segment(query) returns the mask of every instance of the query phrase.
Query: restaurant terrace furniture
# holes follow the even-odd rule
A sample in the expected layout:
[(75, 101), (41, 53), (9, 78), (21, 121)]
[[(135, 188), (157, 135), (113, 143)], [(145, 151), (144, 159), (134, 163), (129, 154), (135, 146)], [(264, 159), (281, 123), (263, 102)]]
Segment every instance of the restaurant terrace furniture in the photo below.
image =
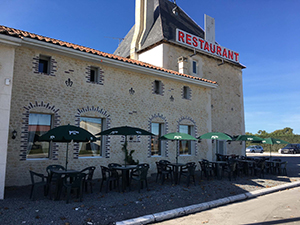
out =
[(209, 178), (213, 176), (215, 172), (214, 172), (215, 170), (210, 162), (207, 160), (201, 159), (203, 160), (199, 161), (200, 166), (201, 170), (201, 180), (203, 175), (204, 173), (204, 175), (207, 179), (208, 181), (209, 179)]
[(273, 172), (274, 167), (273, 169), (273, 163), (269, 160), (265, 160), (265, 172), (268, 173), (272, 174)]
[(121, 167), (123, 165), (116, 163), (109, 163), (108, 166), (108, 168), (117, 167), (117, 166)]
[(279, 175), (280, 175), (280, 169), (281, 159), (275, 159), (271, 160), (273, 161), (273, 170), (274, 174)]
[(264, 178), (265, 162), (265, 160), (259, 160), (255, 165), (254, 170), (254, 174), (258, 176), (258, 173), (260, 178)]
[(179, 182), (178, 182), (180, 185), (181, 177), (181, 176), (185, 176), (187, 180), (187, 186), (189, 186), (190, 180), (192, 177), (194, 184), (195, 185), (196, 185), (195, 178), (195, 172), (196, 166), (195, 162), (190, 162), (188, 163), (187, 163), (183, 166), (180, 168), (179, 177)]
[(169, 161), (165, 160), (161, 160), (158, 162), (156, 162), (157, 169), (157, 173), (156, 182), (158, 178), (158, 176), (161, 180), (161, 184), (163, 184), (165, 180), (170, 178), (172, 183), (173, 183), (173, 167), (171, 166)]
[(102, 191), (102, 187), (105, 180), (106, 184), (106, 194), (108, 191), (108, 189), (112, 190), (112, 186), (113, 184), (115, 189), (117, 187), (119, 192), (120, 192), (119, 181), (119, 176), (118, 172), (114, 169), (103, 166), (99, 166), (101, 167), (102, 179), (100, 187), (100, 192)]
[(237, 161), (234, 159), (229, 159), (226, 165), (224, 167), (223, 165), (222, 172), (222, 178), (225, 172), (226, 173), (228, 174), (228, 176), (230, 182), (232, 177), (234, 177), (236, 180), (237, 175), (236, 170)]
[(280, 162), (279, 169), (279, 175), (283, 175), (287, 176), (287, 171), (286, 167), (287, 165), (287, 161), (283, 161), (285, 162)]
[(145, 183), (145, 185), (148, 191), (147, 173), (148, 175), (149, 166), (150, 168), (149, 164), (145, 163), (143, 164), (138, 164), (135, 169), (132, 170), (130, 174), (129, 187), (131, 191), (131, 184), (132, 180), (134, 180), (138, 181), (139, 185), (139, 191), (138, 191), (140, 194), (140, 191), (143, 187), (143, 183)]
[[(109, 163), (107, 167), (109, 168), (116, 167), (122, 167), (122, 165), (117, 163)], [(123, 175), (122, 174), (120, 170), (119, 176)]]
[(71, 195), (71, 190), (75, 190), (77, 195), (77, 199), (78, 197), (81, 203), (83, 196), (84, 181), (86, 176), (86, 174), (84, 173), (76, 172), (78, 173), (70, 173), (66, 174), (63, 180), (63, 185), (67, 192), (66, 203), (69, 203)]
[[(51, 169), (52, 178), (54, 177), (56, 178), (56, 182), (54, 182), (55, 186), (55, 195), (54, 199), (57, 200), (61, 199), (60, 198), (63, 187), (63, 182), (65, 177), (70, 175), (79, 173), (79, 171), (73, 170), (61, 170)], [(51, 199), (51, 196), (50, 197)]]
[(38, 173), (35, 172), (30, 170), (31, 181), (32, 183), (30, 195), (30, 199), (34, 200), (35, 198), (35, 193), (39, 187), (43, 187), (44, 191), (44, 196), (48, 195), (47, 194), (47, 185), (48, 185), (47, 181), (47, 177), (42, 174)]
[(228, 161), (227, 160), (225, 161), (212, 161), (204, 160), (206, 164), (207, 164), (212, 167), (213, 171), (214, 171), (214, 175), (219, 179), (222, 179), (222, 171), (224, 167), (225, 166), (226, 166)]
[(180, 168), (186, 165), (183, 163), (170, 163), (170, 164), (172, 167), (173, 172), (174, 184), (177, 185), (179, 180), (179, 171), (182, 169)]
[(57, 184), (57, 182), (58, 178), (62, 175), (54, 174), (53, 175), (52, 170), (65, 170), (65, 167), (61, 166), (62, 165), (52, 164), (54, 165), (50, 165), (46, 167), (46, 171), (48, 175), (47, 180), (48, 184), (47, 189), (47, 194), (49, 194), (50, 199), (51, 197), (51, 189), (52, 185), (56, 186)]
[(88, 167), (80, 171), (81, 173), (85, 173), (86, 175), (84, 183), (85, 189), (86, 193), (87, 192), (88, 186), (89, 184), (90, 188), (92, 194), (93, 192), (92, 188), (93, 184), (93, 177), (94, 171), (96, 167), (95, 166), (91, 166), (89, 167)]
[(122, 181), (122, 191), (124, 192), (126, 189), (128, 185), (129, 187), (129, 179), (130, 171), (131, 171), (137, 167), (137, 165), (127, 165), (123, 166), (117, 166), (109, 168), (112, 169), (116, 171), (121, 171)]
[(237, 162), (236, 167), (236, 174), (237, 176), (241, 176), (242, 174), (246, 175), (246, 167), (245, 162), (242, 161), (244, 160), (236, 159)]
[(249, 174), (251, 175), (255, 175), (254, 170), (257, 162), (253, 159), (249, 160), (249, 159), (244, 160), (247, 162), (247, 172), (248, 176)]

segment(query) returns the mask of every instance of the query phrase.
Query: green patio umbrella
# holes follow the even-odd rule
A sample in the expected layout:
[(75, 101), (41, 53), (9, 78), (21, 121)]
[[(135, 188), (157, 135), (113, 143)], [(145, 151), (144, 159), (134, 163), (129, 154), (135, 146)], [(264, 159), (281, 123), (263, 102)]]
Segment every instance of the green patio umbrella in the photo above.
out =
[(66, 169), (67, 171), (68, 157), (68, 143), (72, 141), (75, 142), (92, 142), (97, 140), (97, 138), (92, 134), (88, 131), (80, 127), (75, 126), (68, 124), (69, 125), (65, 125), (59, 126), (49, 130), (48, 132), (42, 135), (38, 138), (38, 141), (57, 142), (66, 142), (67, 144), (66, 157)]
[(234, 136), (234, 141), (261, 141), (264, 139), (253, 135), (239, 135), (235, 137)]
[[(164, 135), (159, 138), (161, 140), (189, 140), (196, 141), (198, 140), (194, 137), (190, 135), (185, 133), (173, 132), (174, 133), (169, 133)], [(178, 150), (177, 148), (176, 155), (176, 163), (178, 163)]]
[[(279, 139), (275, 138), (268, 137), (270, 138), (265, 138), (261, 141), (259, 142), (263, 144), (268, 144), (272, 145), (277, 144), (289, 144), (289, 142)], [(271, 145), (270, 147), (270, 158), (271, 156)], [(257, 143), (256, 141), (253, 142)]]
[(117, 127), (111, 128), (107, 130), (105, 130), (99, 133), (95, 134), (96, 136), (99, 135), (124, 135), (125, 137), (125, 167), (126, 165), (127, 145), (127, 136), (140, 135), (145, 135), (154, 136), (154, 134), (143, 129), (135, 127), (125, 126), (120, 126), (122, 127)]
[(206, 133), (198, 137), (198, 139), (205, 139), (220, 140), (231, 140), (229, 141), (233, 140), (231, 136), (225, 133), (217, 132), (208, 132), (210, 133)]

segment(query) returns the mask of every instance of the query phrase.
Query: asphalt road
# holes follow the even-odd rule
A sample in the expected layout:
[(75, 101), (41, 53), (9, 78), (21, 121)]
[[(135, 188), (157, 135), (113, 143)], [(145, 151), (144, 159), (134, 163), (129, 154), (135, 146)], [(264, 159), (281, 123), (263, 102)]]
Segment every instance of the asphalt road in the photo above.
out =
[(300, 187), (295, 188), (262, 196), (249, 200), (223, 206), (204, 211), (194, 214), (162, 222), (155, 224), (168, 225), (197, 225), (201, 224), (218, 225), (233, 225), (237, 224), (252, 225), (291, 224), (300, 224)]

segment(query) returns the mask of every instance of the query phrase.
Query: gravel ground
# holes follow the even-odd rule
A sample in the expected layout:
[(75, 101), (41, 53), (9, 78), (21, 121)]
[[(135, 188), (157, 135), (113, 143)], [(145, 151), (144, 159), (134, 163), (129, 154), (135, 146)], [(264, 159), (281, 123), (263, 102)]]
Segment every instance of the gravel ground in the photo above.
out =
[(100, 180), (95, 180), (93, 189), (95, 193), (84, 193), (83, 202), (79, 202), (74, 195), (70, 203), (66, 205), (65, 196), (62, 196), (62, 200), (55, 201), (43, 196), (43, 190), (36, 194), (36, 201), (29, 200), (30, 186), (16, 187), (10, 187), (5, 189), (5, 199), (0, 201), (0, 218), (1, 224), (60, 224), (65, 225), (69, 224), (73, 225), (94, 224), (114, 224), (115, 222), (185, 206), (196, 204), (243, 193), (260, 189), (267, 188), (291, 182), (300, 180), (298, 176), (291, 177), (283, 176), (267, 175), (262, 179), (252, 176), (239, 177), (235, 180), (230, 181), (225, 177), (221, 180), (217, 179), (205, 180), (201, 180), (199, 172), (196, 175), (196, 185), (192, 184), (188, 188), (183, 180), (180, 185), (173, 185), (168, 180), (162, 185), (155, 182), (155, 175), (151, 176), (148, 181), (149, 185), (149, 190), (143, 189), (138, 194), (138, 187), (136, 183), (132, 183), (132, 190), (120, 193), (115, 189), (108, 192), (100, 192)]

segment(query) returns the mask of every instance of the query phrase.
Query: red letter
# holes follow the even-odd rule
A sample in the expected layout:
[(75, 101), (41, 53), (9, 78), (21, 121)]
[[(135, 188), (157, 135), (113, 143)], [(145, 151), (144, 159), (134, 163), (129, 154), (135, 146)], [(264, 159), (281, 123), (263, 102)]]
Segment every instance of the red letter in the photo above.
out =
[(179, 34), (178, 40), (184, 42), (184, 33), (180, 31), (178, 32)]
[(215, 53), (221, 55), (221, 50), (222, 50), (220, 46), (217, 46), (217, 53)]
[(200, 43), (200, 48), (203, 49), (203, 45), (204, 41), (205, 40), (199, 39)]
[(227, 51), (224, 47), (223, 52), (223, 57), (227, 57)]
[(196, 47), (198, 46), (197, 38), (195, 37), (193, 37), (193, 46)]
[(190, 45), (191, 45), (191, 41), (190, 43), (191, 39), (191, 35), (187, 34), (186, 37), (186, 43)]
[(229, 50), (228, 51), (228, 58), (232, 60), (233, 60), (233, 52)]
[(204, 50), (210, 51), (209, 50), (209, 46), (207, 42), (205, 42)]
[(235, 55), (235, 61), (239, 62), (238, 61), (238, 59), (239, 53), (234, 53)]
[(213, 51), (212, 48), (212, 44), (210, 44), (210, 51), (213, 53), (215, 53), (215, 45), (213, 45), (214, 49), (213, 47)]

